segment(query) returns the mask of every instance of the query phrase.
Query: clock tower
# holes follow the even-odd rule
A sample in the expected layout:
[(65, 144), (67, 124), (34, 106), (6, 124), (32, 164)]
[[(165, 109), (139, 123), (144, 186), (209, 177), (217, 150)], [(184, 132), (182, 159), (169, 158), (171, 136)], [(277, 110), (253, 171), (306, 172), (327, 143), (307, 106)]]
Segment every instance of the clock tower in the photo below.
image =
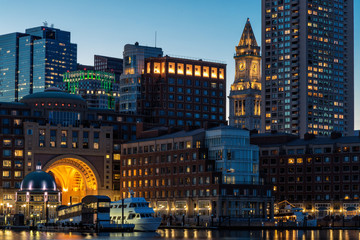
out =
[(261, 119), (260, 115), (261, 107), (261, 74), (260, 69), (261, 63), (260, 48), (257, 44), (249, 19), (247, 19), (239, 44), (236, 47), (236, 53), (234, 57), (235, 61), (235, 77), (234, 82), (231, 86), (229, 98), (229, 125), (250, 130), (260, 130)]

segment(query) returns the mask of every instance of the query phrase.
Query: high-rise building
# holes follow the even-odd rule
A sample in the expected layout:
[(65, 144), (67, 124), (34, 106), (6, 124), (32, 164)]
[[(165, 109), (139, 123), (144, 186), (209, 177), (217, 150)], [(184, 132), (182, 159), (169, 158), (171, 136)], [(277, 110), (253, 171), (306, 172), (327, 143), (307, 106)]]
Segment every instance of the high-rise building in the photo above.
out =
[(103, 109), (111, 109), (115, 110), (118, 105), (119, 94), (118, 91), (118, 84), (115, 83), (115, 74), (113, 73), (99, 71), (89, 70), (80, 70), (72, 72), (66, 72), (64, 75), (64, 81), (62, 85), (61, 84), (61, 89), (66, 91), (70, 93), (79, 95), (87, 101), (88, 107)]
[(63, 31), (52, 27), (42, 26), (29, 29), (24, 33), (13, 33), (0, 36), (0, 101), (17, 101), (26, 95), (33, 93), (45, 91), (44, 89), (55, 85), (62, 82), (63, 72), (76, 70), (77, 54), (77, 45), (70, 42), (70, 32)]
[(137, 41), (134, 45), (130, 44), (126, 44), (124, 47), (123, 57), (124, 59), (124, 67), (123, 65), (124, 72), (121, 76), (120, 83), (120, 95), (121, 93), (120, 102), (121, 100), (120, 108), (119, 112), (134, 114), (138, 112), (137, 102), (140, 98), (141, 90), (141, 76), (144, 72), (144, 62), (146, 58), (163, 56), (163, 52), (161, 48), (152, 47), (144, 46), (140, 46)]
[(119, 83), (120, 77), (123, 72), (123, 59), (111, 57), (106, 56), (94, 55), (94, 69), (97, 71), (101, 71), (114, 73), (115, 75), (115, 79), (116, 83)]
[(268, 132), (275, 130), (288, 133), (298, 134), (302, 137), (306, 133), (312, 133), (318, 135), (328, 135), (333, 131), (339, 131), (346, 135), (352, 135), (354, 127), (354, 31), (353, 0), (341, 0), (337, 1), (331, 0), (262, 0), (262, 86), (262, 132)]
[(234, 56), (235, 62), (235, 80), (231, 87), (229, 98), (229, 124), (236, 127), (245, 128), (251, 130), (260, 130), (261, 119), (260, 115), (261, 107), (261, 80), (260, 65), (261, 61), (260, 52), (260, 48), (257, 44), (249, 19), (248, 18), (239, 43), (236, 47), (236, 55)]
[(87, 70), (95, 70), (94, 66), (90, 65), (86, 65), (78, 63), (77, 64), (77, 70), (82, 70), (86, 71)]
[(139, 113), (146, 116), (144, 122), (170, 126), (174, 126), (182, 128), (186, 126), (195, 126), (197, 127), (214, 126), (226, 124), (225, 113), (226, 115), (226, 64), (214, 62), (165, 56), (166, 57), (148, 58), (145, 61), (145, 72), (142, 77), (141, 84), (141, 98), (139, 101)]

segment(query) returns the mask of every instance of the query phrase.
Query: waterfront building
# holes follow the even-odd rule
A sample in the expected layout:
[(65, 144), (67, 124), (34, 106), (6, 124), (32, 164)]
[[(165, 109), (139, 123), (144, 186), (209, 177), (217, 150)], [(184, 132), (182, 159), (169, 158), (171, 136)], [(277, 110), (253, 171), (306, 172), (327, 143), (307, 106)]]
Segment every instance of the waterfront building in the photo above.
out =
[(70, 42), (70, 32), (65, 31), (51, 27), (45, 26), (26, 29), (25, 33), (13, 33), (0, 36), (0, 101), (6, 102), (18, 101), (25, 96), (32, 93), (41, 92), (48, 87), (55, 86), (62, 81), (63, 73), (67, 71), (72, 71), (76, 70), (77, 54), (77, 45)]
[(163, 56), (163, 52), (161, 48), (154, 47), (142, 46), (137, 42), (134, 44), (126, 44), (124, 47), (123, 57), (124, 61), (123, 66), (124, 71), (120, 79), (120, 99), (121, 103), (119, 107), (119, 112), (134, 114), (138, 113), (138, 101), (141, 96), (141, 77), (144, 72), (144, 62), (146, 58)]
[(89, 107), (103, 109), (111, 109), (115, 110), (119, 103), (119, 95), (120, 97), (118, 86), (115, 81), (115, 74), (113, 73), (99, 71), (89, 70), (79, 70), (77, 71), (64, 73), (62, 89), (72, 94), (78, 95), (85, 99)]
[(262, 132), (270, 132), (274, 130), (287, 133), (298, 134), (303, 137), (305, 133), (312, 133), (316, 135), (329, 135), (333, 131), (339, 131), (348, 136), (353, 135), (354, 125), (354, 0), (342, 1), (288, 0), (262, 0), (262, 111)]
[(41, 170), (41, 164), (36, 165), (36, 170), (26, 175), (21, 184), (20, 189), (16, 192), (15, 197), (15, 212), (18, 213), (23, 214), (26, 221), (32, 222), (43, 221), (47, 222), (56, 218), (56, 208), (61, 205), (61, 193), (57, 187), (56, 183), (53, 177), (51, 172), (49, 173), (45, 172)]
[(357, 136), (348, 136), (342, 137), (340, 133), (334, 133), (328, 137), (315, 137), (315, 135), (307, 134), (304, 139), (300, 139), (296, 136), (288, 134), (278, 133), (268, 133), (264, 134), (256, 134), (251, 137), (252, 144), (260, 145), (260, 174), (270, 183), (274, 185), (275, 204), (285, 200), (308, 213), (318, 217), (342, 215), (349, 217), (357, 215), (360, 209), (359, 202), (360, 191), (359, 186), (359, 174), (360, 138)]
[(140, 113), (147, 117), (145, 121), (151, 123), (169, 126), (177, 126), (183, 128), (186, 126), (204, 127), (205, 125), (214, 126), (226, 123), (226, 64), (206, 61), (164, 56), (166, 57), (148, 58), (145, 61), (145, 71), (141, 83), (141, 91), (142, 97), (138, 102)]
[(264, 185), (258, 177), (258, 147), (249, 144), (249, 132), (241, 129), (225, 126), (207, 130), (201, 129), (182, 131), (158, 136), (154, 136), (122, 144), (121, 151), (120, 171), (117, 171), (121, 186), (119, 198), (129, 197), (128, 187), (133, 191), (135, 197), (145, 197), (159, 215), (174, 216), (179, 219), (183, 216), (194, 218), (199, 215), (204, 220), (210, 220), (212, 216), (218, 220), (222, 217), (256, 217), (263, 218), (272, 217), (273, 200), (270, 186)]
[(58, 89), (50, 88), (44, 92), (27, 95), (18, 103), (0, 102), (0, 140), (1, 144), (0, 161), (1, 176), (0, 181), (0, 204), (15, 206), (15, 191), (20, 188), (21, 182), (27, 174), (35, 170), (37, 162), (41, 163), (43, 171), (52, 172), (58, 187), (62, 193), (62, 204), (77, 203), (85, 196), (91, 194), (99, 194), (112, 196), (114, 191), (120, 191), (119, 183), (115, 181), (118, 176), (113, 174), (119, 167), (115, 162), (120, 162), (120, 145), (122, 141), (136, 140), (136, 122), (143, 122), (139, 116), (120, 114), (110, 109), (104, 109), (88, 108), (85, 100), (79, 96), (63, 92)]
[(260, 69), (261, 63), (260, 48), (258, 45), (250, 23), (250, 20), (248, 19), (245, 26), (240, 40), (238, 46), (236, 46), (236, 53), (234, 57), (235, 61), (235, 78), (234, 82), (231, 86), (229, 98), (229, 125), (237, 127), (260, 131), (261, 119), (260, 115), (261, 111), (261, 74)]
[(249, 138), (249, 131), (241, 131), (232, 127), (223, 126), (223, 127), (214, 128), (206, 131), (205, 143), (208, 153), (208, 159), (215, 161), (216, 166), (215, 167), (217, 172), (221, 172), (222, 178), (223, 176), (222, 182), (228, 184), (259, 184), (259, 151), (258, 147), (254, 145), (250, 145)]

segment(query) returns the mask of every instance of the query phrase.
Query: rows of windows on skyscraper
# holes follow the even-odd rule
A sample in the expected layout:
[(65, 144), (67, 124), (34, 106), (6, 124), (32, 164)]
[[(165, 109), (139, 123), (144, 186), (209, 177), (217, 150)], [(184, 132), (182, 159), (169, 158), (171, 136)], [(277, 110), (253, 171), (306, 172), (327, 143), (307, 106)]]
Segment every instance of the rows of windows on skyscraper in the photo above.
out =
[(52, 27), (43, 26), (27, 29), (24, 33), (12, 33), (0, 36), (0, 101), (17, 101), (29, 94), (40, 92), (49, 87), (57, 85), (63, 81), (63, 72), (76, 70), (77, 64), (77, 45), (70, 42), (70, 32), (64, 31)]
[(263, 100), (262, 111), (263, 115), (262, 126), (262, 131), (267, 132), (275, 130), (290, 133), (303, 135), (307, 132), (320, 135), (327, 135), (334, 131), (339, 131), (349, 136), (353, 133), (354, 121), (354, 94), (353, 89), (354, 83), (353, 46), (353, 1), (341, 0), (332, 1), (320, 0), (262, 0), (262, 55), (263, 59), (262, 68), (262, 92)]

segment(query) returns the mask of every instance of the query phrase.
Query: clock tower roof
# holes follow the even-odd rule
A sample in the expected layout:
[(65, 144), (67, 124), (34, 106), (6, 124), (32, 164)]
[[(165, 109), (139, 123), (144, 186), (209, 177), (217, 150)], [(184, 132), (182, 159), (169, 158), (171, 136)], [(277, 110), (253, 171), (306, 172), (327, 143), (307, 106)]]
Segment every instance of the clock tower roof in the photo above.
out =
[(247, 47), (254, 46), (252, 47), (257, 47), (258, 45), (254, 34), (252, 28), (249, 17), (247, 20), (238, 46)]
[(251, 24), (249, 18), (248, 18), (245, 25), (241, 38), (239, 42), (238, 46), (236, 46), (236, 51), (238, 56), (241, 55), (250, 55), (259, 56), (260, 54), (260, 48), (257, 43)]

